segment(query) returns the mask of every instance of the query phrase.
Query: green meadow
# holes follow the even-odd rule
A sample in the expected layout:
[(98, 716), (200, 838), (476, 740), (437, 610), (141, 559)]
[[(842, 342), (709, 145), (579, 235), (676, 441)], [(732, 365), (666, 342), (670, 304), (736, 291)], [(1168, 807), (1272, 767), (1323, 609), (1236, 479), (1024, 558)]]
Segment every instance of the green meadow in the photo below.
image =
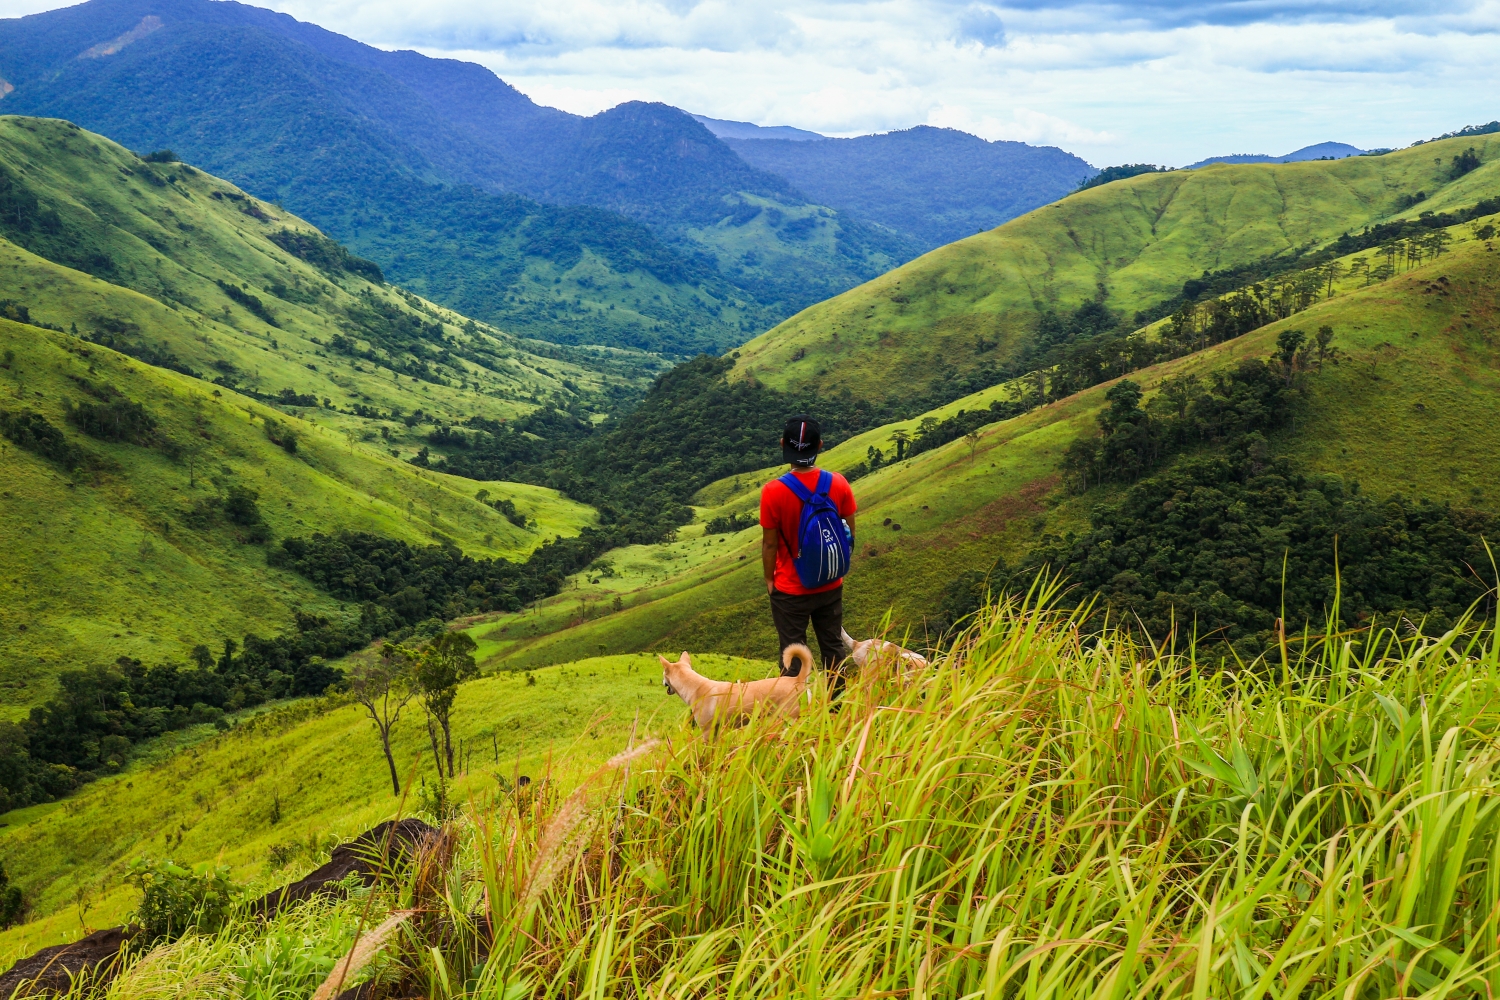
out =
[[(169, 743), (68, 799), (0, 816), (0, 851), (13, 878), (27, 890), (37, 919), (0, 934), (0, 968), (41, 946), (124, 920), (135, 903), (134, 891), (122, 883), (123, 867), (138, 856), (230, 865), (237, 880), (269, 889), (303, 875), (332, 846), (403, 810), (431, 817), (436, 781), (420, 706), (408, 705), (392, 744), (403, 781), (417, 775), (403, 798), (394, 796), (375, 730), (359, 705), (317, 699), (280, 705), (243, 719), (222, 735), (207, 726), (161, 738)], [(454, 736), (462, 748), (464, 771), (447, 790), (454, 803), (466, 808), (487, 804), (520, 776), (552, 781), (559, 795), (637, 735), (685, 733), (686, 708), (663, 690), (661, 669), (654, 655), (599, 657), (536, 672), (495, 675), (464, 685), (454, 707)], [(701, 673), (725, 679), (753, 679), (771, 673), (771, 665), (709, 654), (694, 659)]]

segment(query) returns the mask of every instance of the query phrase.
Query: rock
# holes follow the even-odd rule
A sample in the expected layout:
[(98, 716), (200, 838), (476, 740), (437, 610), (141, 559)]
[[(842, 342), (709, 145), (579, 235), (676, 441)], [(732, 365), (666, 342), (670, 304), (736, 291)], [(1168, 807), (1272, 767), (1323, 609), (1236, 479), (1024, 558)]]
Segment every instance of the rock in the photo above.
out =
[(16, 962), (12, 968), (0, 977), (0, 998), (46, 997), (67, 993), (75, 980), (88, 976), (95, 985), (103, 985), (113, 979), (120, 970), (122, 956), (129, 941), (140, 931), (134, 925), (97, 931), (73, 943), (48, 947)]
[(366, 884), (373, 884), (379, 872), (396, 870), (405, 866), (417, 847), (426, 839), (441, 836), (438, 829), (417, 819), (385, 822), (333, 850), (330, 861), (301, 879), (267, 894), (251, 905), (251, 911), (267, 918), (274, 916), (284, 906), (320, 895), (339, 895), (343, 890), (335, 884), (355, 873)]

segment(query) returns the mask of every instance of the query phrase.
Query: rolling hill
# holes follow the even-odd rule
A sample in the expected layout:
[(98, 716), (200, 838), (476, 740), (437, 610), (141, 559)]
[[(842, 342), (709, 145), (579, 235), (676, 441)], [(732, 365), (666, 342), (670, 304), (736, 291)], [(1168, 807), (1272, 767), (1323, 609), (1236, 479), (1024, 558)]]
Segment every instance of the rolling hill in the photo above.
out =
[(0, 22), (0, 68), (8, 87), (6, 109), (68, 119), (141, 151), (166, 147), (268, 201), (280, 202), (380, 265), (400, 284), (478, 319), (557, 342), (623, 345), (680, 354), (731, 346), (799, 308), (872, 277), (918, 252), (899, 235), (808, 202), (783, 179), (749, 166), (687, 114), (662, 105), (630, 103), (587, 119), (536, 105), (487, 70), (473, 64), (381, 50), (261, 8), (202, 0), (91, 0), (81, 6)]
[[(1093, 318), (1126, 331), (1142, 324), (1140, 313), (1179, 303), (1185, 282), (1212, 272), (1284, 258), (1383, 221), (1467, 207), (1500, 193), (1500, 146), (1490, 135), (1444, 140), (1385, 155), (1287, 164), (1219, 165), (1199, 170), (1147, 174), (1080, 192), (992, 230), (954, 243), (793, 317), (740, 348), (735, 372), (774, 387), (881, 401), (909, 396), (921, 399), (976, 378), (992, 384), (1027, 371), (1027, 355), (1047, 314), (1065, 317), (1091, 301), (1106, 307)], [(1455, 174), (1455, 161), (1472, 148), (1480, 166)]]
[[(1268, 458), (1286, 458), (1299, 473), (1331, 477), (1386, 504), (1392, 497), (1427, 498), (1462, 511), (1500, 512), (1500, 491), (1487, 471), (1500, 440), (1488, 415), (1498, 403), (1500, 242), (1493, 240), (1495, 216), (1451, 229), (1452, 251), (1380, 283), (1341, 282), (1332, 298), (1253, 332), (1130, 375), (1151, 396), (1168, 379), (1196, 375), (1205, 384), (1247, 358), (1272, 357), (1283, 330), (1332, 327), (1338, 360), (1304, 374), (1290, 424), (1268, 434)], [(1064, 539), (1088, 537), (1091, 516), (1129, 493), (1117, 482), (1077, 492), (1064, 486), (1068, 447), (1095, 434), (1100, 414), (1109, 407), (1111, 381), (981, 428), (974, 444), (960, 439), (870, 473), (854, 484), (861, 503), (859, 551), (847, 588), (846, 609), (855, 636), (876, 632), (890, 614), (890, 627), (920, 644), (935, 638), (956, 577), (1000, 565), (998, 582), (1042, 548), (1062, 549), (1063, 569), (1077, 578), (1088, 567), (1066, 562)], [(674, 544), (619, 549), (578, 579), (578, 586), (520, 616), (501, 616), (472, 630), (491, 664), (510, 669), (563, 661), (605, 650), (690, 648), (768, 657), (775, 645), (761, 590), (758, 527), (736, 533), (709, 535), (688, 528)], [(826, 456), (826, 465), (845, 470), (863, 463), (870, 447), (890, 452), (895, 431), (916, 438), (924, 422), (982, 410), (1026, 387), (1013, 382), (977, 393), (910, 420), (883, 426), (838, 443)], [(769, 469), (730, 478), (699, 492), (700, 519), (754, 512), (759, 485), (776, 472)], [(1475, 237), (1488, 221), (1490, 239)]]
[[(17, 558), (0, 582), (5, 607), (0, 632), (5, 715), (12, 718), (47, 695), (58, 669), (123, 656), (179, 660), (195, 645), (286, 628), (296, 608), (336, 615), (340, 607), (295, 576), (267, 567), (257, 533), (277, 537), (346, 528), (427, 544), (446, 541), (476, 555), (523, 558), (548, 539), (592, 524), (594, 511), (540, 487), (461, 480), (414, 468), (404, 461), (441, 421), (515, 418), (546, 405), (606, 406), (639, 390), (640, 358), (621, 353), (538, 346), (553, 357), (377, 280), (378, 273), (294, 216), (182, 163), (153, 163), (64, 121), (0, 117), (0, 178), (6, 210), (0, 226), (0, 295), (5, 315), (3, 385), (4, 543)], [(223, 504), (238, 488), (253, 494), (260, 514), (225, 515)], [(63, 436), (55, 448), (21, 425), (35, 419)], [(104, 425), (78, 414), (109, 414)], [(494, 505), (509, 500), (514, 520)]]
[(1015, 141), (989, 142), (958, 130), (920, 126), (909, 129), (851, 138), (829, 138), (814, 141), (771, 134), (720, 135), (746, 162), (786, 178), (812, 199), (911, 236), (926, 251), (994, 227), (1064, 196), (1097, 171), (1080, 158), (1055, 147), (1038, 147)]
[(34, 319), (123, 350), (151, 363), (198, 374), (264, 398), (290, 397), (364, 431), (422, 409), (436, 419), (459, 420), (473, 414), (501, 420), (533, 411), (543, 399), (566, 395), (606, 409), (619, 394), (633, 392), (660, 362), (626, 352), (582, 351), (518, 340), (385, 284), (378, 268), (349, 254), (298, 218), (186, 164), (144, 161), (131, 151), (61, 120), (0, 117), (0, 162), (7, 206), (0, 233), (7, 241), (4, 293)]

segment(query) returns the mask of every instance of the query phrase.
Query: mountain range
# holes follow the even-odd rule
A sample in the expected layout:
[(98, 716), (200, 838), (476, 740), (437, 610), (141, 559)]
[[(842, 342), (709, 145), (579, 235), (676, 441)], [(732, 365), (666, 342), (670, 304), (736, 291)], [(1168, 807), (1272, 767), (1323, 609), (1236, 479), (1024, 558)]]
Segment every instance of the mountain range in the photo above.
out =
[(1082, 159), (1055, 147), (1036, 147), (1021, 142), (987, 141), (959, 130), (923, 126), (875, 135), (807, 141), (805, 137), (783, 138), (756, 133), (749, 136), (724, 135), (724, 142), (752, 166), (788, 178), (798, 189), (819, 202), (840, 207), (852, 215), (913, 237), (926, 251), (998, 225), (1067, 194), (1098, 171)]
[[(6, 112), (65, 118), (140, 151), (166, 148), (262, 198), (282, 204), (380, 265), (396, 282), (453, 308), (519, 333), (567, 343), (617, 344), (677, 354), (725, 349), (811, 304), (883, 272), (933, 246), (932, 226), (917, 217), (952, 214), (954, 195), (934, 191), (930, 205), (882, 213), (859, 188), (818, 183), (815, 170), (795, 181), (744, 158), (688, 114), (664, 105), (633, 102), (587, 118), (538, 105), (487, 70), (472, 63), (381, 50), (281, 14), (233, 2), (202, 0), (92, 0), (76, 7), (0, 22), (0, 63)], [(976, 226), (1040, 205), (1062, 189), (991, 172), (977, 183), (992, 190)], [(848, 208), (798, 189), (805, 182), (849, 202)], [(976, 181), (959, 170), (948, 177), (972, 190)], [(1054, 152), (1037, 150), (1045, 172)]]

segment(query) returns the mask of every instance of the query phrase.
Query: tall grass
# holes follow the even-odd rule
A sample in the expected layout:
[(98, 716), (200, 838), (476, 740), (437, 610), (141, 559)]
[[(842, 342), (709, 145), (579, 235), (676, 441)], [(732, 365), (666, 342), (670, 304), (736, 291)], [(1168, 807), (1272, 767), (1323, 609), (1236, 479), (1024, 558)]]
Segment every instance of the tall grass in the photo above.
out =
[[(564, 802), (542, 789), (470, 808), (452, 865), (387, 891), (383, 906), (416, 909), (376, 974), (401, 996), (470, 997), (1075, 997), (1294, 997), (1493, 996), (1500, 985), (1499, 664), (1491, 630), (1456, 631), (1437, 640), (1391, 631), (1315, 637), (1278, 658), (1225, 670), (1134, 642), (1121, 632), (1091, 637), (1036, 593), (988, 609), (955, 648), (914, 681), (873, 673), (852, 682), (836, 712), (819, 703), (792, 724), (766, 719), (712, 742), (685, 728), (612, 762)], [(129, 972), (110, 991), (116, 997), (148, 995)]]

